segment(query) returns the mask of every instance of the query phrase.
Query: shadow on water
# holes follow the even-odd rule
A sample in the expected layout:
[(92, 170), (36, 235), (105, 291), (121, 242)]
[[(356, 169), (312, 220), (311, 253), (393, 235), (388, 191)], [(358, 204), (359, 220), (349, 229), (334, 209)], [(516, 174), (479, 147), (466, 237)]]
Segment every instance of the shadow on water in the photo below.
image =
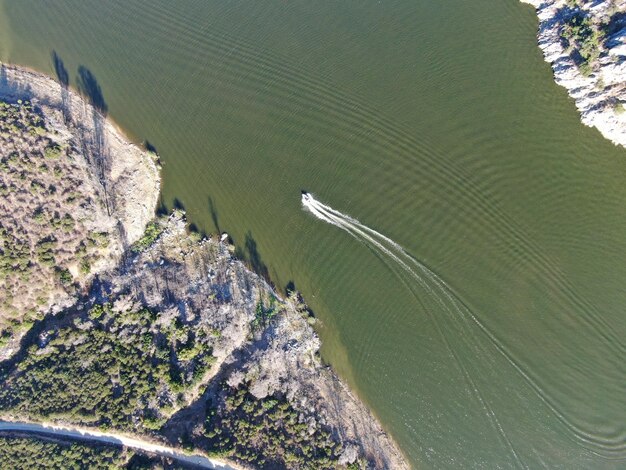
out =
[(65, 88), (67, 88), (69, 84), (69, 74), (67, 69), (64, 64), (63, 60), (60, 57), (55, 50), (52, 50), (51, 55), (56, 76), (61, 85)]
[(0, 64), (0, 86), (2, 90), (9, 87), (9, 81), (7, 76), (6, 69), (4, 64)]
[(55, 50), (52, 49), (51, 56), (56, 77), (61, 85), (61, 96), (63, 117), (67, 124), (71, 119), (71, 98), (68, 90), (69, 82), (69, 73), (62, 60)]
[(144, 146), (147, 151), (155, 154), (158, 155), (158, 152), (156, 148), (150, 141), (146, 140), (144, 142)]
[(292, 280), (290, 280), (286, 285), (284, 290), (286, 295), (289, 295), (294, 292), (297, 292), (295, 284), (296, 283)]
[(159, 200), (159, 204), (156, 210), (156, 215), (160, 217), (163, 216), (168, 216), (170, 212), (167, 206), (167, 205), (163, 199), (162, 195), (161, 195)]
[(271, 283), (269, 272), (267, 265), (263, 262), (257, 246), (257, 242), (253, 237), (251, 231), (248, 231), (245, 236), (244, 244), (243, 248), (238, 246), (235, 251), (235, 256), (240, 259), (246, 261), (250, 266), (253, 271), (262, 277), (268, 282)]
[(146, 139), (143, 143), (144, 147), (146, 151), (152, 154), (156, 161), (158, 166), (162, 166), (162, 160), (161, 162), (160, 156), (157, 149), (151, 142)]
[[(236, 244), (231, 237), (230, 241), (236, 246), (234, 256), (248, 265), (250, 269), (260, 276), (271, 285), (274, 286), (268, 267), (264, 262), (259, 252), (257, 243), (249, 229), (245, 236), (243, 246)], [(157, 210), (157, 215), (162, 216), (166, 216), (176, 209), (185, 211), (185, 207), (180, 199), (174, 197), (171, 207), (162, 197)], [(212, 197), (208, 197), (208, 202), (209, 212), (214, 226), (218, 235), (223, 233), (219, 223), (219, 216), (216, 206)], [(206, 232), (198, 227), (196, 224), (190, 223), (189, 228), (190, 232), (198, 234), (201, 238), (209, 236)], [(293, 285), (293, 281), (289, 284)]]
[(185, 212), (185, 207), (181, 200), (175, 197), (170, 206), (164, 199), (162, 195), (161, 195), (158, 207), (157, 206), (156, 212), (157, 216), (163, 216), (167, 217), (175, 210), (179, 210)]
[(197, 235), (197, 238), (202, 239), (208, 238), (208, 236), (207, 232), (201, 229), (194, 223), (190, 223), (188, 226), (189, 231), (193, 234)]
[(298, 307), (302, 312), (306, 312), (309, 317), (315, 318), (315, 314), (313, 310), (305, 303), (304, 299), (300, 293), (297, 289), (294, 280), (289, 280), (284, 289), (284, 293), (286, 297), (290, 297), (294, 296), (297, 303)]
[(95, 108), (102, 114), (106, 116), (108, 111), (108, 107), (104, 98), (101, 87), (92, 71), (83, 65), (80, 65), (78, 69), (77, 83), (79, 92), (84, 95), (93, 106)]
[[(159, 204), (156, 211), (157, 216), (162, 217), (168, 217), (175, 209), (186, 213), (185, 207), (181, 200), (177, 198), (174, 198), (171, 208), (170, 208), (161, 196)], [(208, 238), (207, 232), (199, 227), (194, 223), (188, 223), (187, 227), (189, 231), (193, 234), (199, 235), (200, 239), (204, 238)]]
[(221, 228), (220, 230), (218, 215), (213, 199), (209, 195), (208, 200), (208, 204), (211, 217), (212, 220), (217, 233), (222, 233)]
[(185, 207), (181, 200), (177, 198), (174, 198), (173, 203), (173, 209), (183, 211), (183, 212), (185, 211)]

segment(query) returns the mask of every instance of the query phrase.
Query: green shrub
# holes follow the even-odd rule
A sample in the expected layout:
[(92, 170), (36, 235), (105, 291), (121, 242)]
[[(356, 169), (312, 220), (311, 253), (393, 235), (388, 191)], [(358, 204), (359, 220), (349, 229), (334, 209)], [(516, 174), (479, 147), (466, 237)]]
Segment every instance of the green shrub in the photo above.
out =
[(72, 230), (74, 228), (75, 222), (72, 216), (68, 213), (63, 216), (61, 220), (61, 226), (64, 231), (68, 232)]
[[(215, 362), (208, 344), (197, 344), (189, 339), (189, 361), (181, 366), (167, 353), (174, 348), (174, 344), (166, 342), (164, 335), (153, 329), (155, 313), (145, 308), (116, 313), (110, 303), (98, 303), (91, 306), (87, 314), (88, 321), (77, 311), (73, 322), (56, 331), (46, 349), (40, 349), (35, 339), (26, 349), (30, 352), (9, 371), (0, 371), (0, 409), (20, 414), (25, 413), (34, 419), (46, 419), (63, 416), (65, 420), (93, 426), (109, 425), (115, 428), (134, 429), (133, 418), (143, 416), (144, 428), (152, 430), (160, 428), (169, 417), (165, 412), (173, 413), (176, 405), (185, 405), (179, 394), (189, 389), (195, 382)], [(159, 410), (151, 409), (149, 402), (163, 396), (172, 397), (174, 400), (159, 398)]]
[(580, 57), (579, 64), (580, 71), (585, 75), (589, 75), (592, 71), (592, 65), (598, 58), (600, 54), (600, 44), (603, 38), (603, 32), (592, 23), (591, 19), (582, 12), (578, 11), (571, 16), (564, 24), (561, 36), (568, 42), (570, 46)]
[(257, 329), (261, 326), (265, 326), (269, 320), (270, 320), (279, 313), (279, 306), (277, 305), (277, 301), (275, 297), (271, 295), (269, 303), (269, 307), (264, 305), (263, 299), (259, 299), (256, 308), (254, 321), (253, 319), (252, 324), (253, 329)]
[(109, 312), (110, 307), (106, 304), (96, 304), (89, 310), (88, 315), (88, 317), (92, 320), (100, 320), (105, 313)]
[(104, 248), (108, 247), (109, 243), (109, 234), (106, 232), (91, 232), (88, 238), (88, 242), (94, 246), (96, 246)]
[(55, 259), (53, 255), (53, 250), (56, 244), (55, 240), (49, 239), (39, 241), (35, 248), (35, 252), (37, 259), (41, 264), (45, 266), (52, 267), (55, 265)]
[(91, 265), (88, 259), (84, 258), (80, 261), (80, 272), (85, 275), (90, 273), (91, 271)]
[(45, 222), (45, 213), (42, 208), (37, 208), (33, 214), (33, 218), (36, 222), (41, 223)]
[(289, 468), (332, 469), (338, 468), (338, 459), (342, 451), (342, 445), (333, 438), (330, 429), (318, 423), (309, 430), (309, 424), (299, 422), (298, 413), (284, 397), (270, 396), (263, 399), (256, 399), (248, 390), (244, 384), (238, 388), (225, 387), (221, 400), (216, 407), (210, 399), (206, 405), (205, 436), (209, 441), (209, 451), (212, 456), (232, 456), (238, 460), (252, 463), (254, 468)]
[(68, 286), (72, 284), (73, 282), (73, 277), (71, 273), (68, 269), (57, 267), (55, 271), (59, 280), (63, 286)]
[(55, 144), (51, 143), (51, 144), (47, 146), (44, 150), (44, 154), (45, 158), (50, 159), (57, 159), (62, 155), (63, 149), (57, 144)]
[(159, 223), (155, 222), (150, 222), (147, 226), (143, 236), (136, 242), (132, 245), (131, 250), (136, 253), (142, 252), (152, 245), (163, 231), (163, 227)]

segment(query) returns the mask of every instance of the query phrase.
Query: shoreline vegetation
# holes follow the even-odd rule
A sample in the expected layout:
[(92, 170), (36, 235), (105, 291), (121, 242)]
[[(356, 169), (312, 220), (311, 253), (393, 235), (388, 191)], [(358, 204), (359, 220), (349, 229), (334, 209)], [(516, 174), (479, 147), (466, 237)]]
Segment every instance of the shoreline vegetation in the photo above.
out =
[(597, 128), (605, 138), (617, 145), (626, 146), (626, 0), (520, 0), (533, 6), (539, 18), (538, 43), (545, 59), (552, 67), (556, 83), (566, 88), (570, 96), (574, 99), (584, 125)]
[[(137, 435), (181, 450), (197, 452), (242, 468), (409, 468), (400, 450), (366, 407), (319, 357), (320, 341), (312, 327), (316, 319), (294, 289), (283, 300), (268, 283), (233, 256), (234, 247), (218, 235), (208, 238), (190, 230), (182, 210), (154, 217), (161, 189), (157, 154), (130, 144), (106, 116), (106, 103), (94, 75), (82, 66), (78, 71), (79, 94), (68, 88), (68, 73), (58, 55), (52, 54), (58, 80), (17, 66), (0, 64), (3, 152), (0, 157), (4, 212), (10, 215), (0, 228), (0, 249), (6, 270), (0, 279), (5, 292), (16, 292), (4, 299), (0, 321), (0, 419), (7, 421), (53, 422), (61, 425)], [(37, 293), (29, 291), (36, 279)]]

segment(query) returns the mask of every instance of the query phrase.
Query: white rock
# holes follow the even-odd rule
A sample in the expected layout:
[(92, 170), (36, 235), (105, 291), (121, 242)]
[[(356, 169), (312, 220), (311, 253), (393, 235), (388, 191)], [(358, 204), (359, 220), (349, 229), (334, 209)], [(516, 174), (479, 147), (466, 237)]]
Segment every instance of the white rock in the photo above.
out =
[[(604, 137), (619, 145), (626, 146), (626, 120), (623, 115), (616, 112), (615, 103), (626, 102), (626, 61), (622, 62), (626, 52), (626, 27), (612, 35), (608, 43), (610, 48), (600, 57), (596, 71), (588, 76), (584, 76), (561, 43), (561, 33), (562, 23), (559, 17), (559, 11), (568, 5), (566, 0), (520, 0), (535, 6), (539, 19), (538, 42), (546, 61), (552, 65), (556, 83), (566, 88), (570, 96), (574, 99), (581, 116), (581, 120), (585, 125), (597, 128)], [(581, 9), (594, 19), (609, 18), (613, 12), (626, 7), (626, 1), (599, 0), (592, 3), (580, 4)]]

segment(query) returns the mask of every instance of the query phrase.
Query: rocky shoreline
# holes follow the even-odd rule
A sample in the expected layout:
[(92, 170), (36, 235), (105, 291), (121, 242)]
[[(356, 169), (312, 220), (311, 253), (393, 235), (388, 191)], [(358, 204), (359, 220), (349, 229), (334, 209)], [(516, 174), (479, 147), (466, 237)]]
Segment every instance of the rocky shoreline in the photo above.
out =
[(520, 0), (535, 7), (539, 19), (538, 42), (546, 62), (551, 63), (556, 83), (566, 88), (570, 96), (574, 99), (583, 123), (588, 126), (597, 128), (603, 136), (617, 145), (626, 146), (626, 27), (626, 1), (622, 0)]
[[(71, 161), (83, 160), (93, 179), (91, 187), (110, 218), (117, 222), (119, 240), (110, 241), (111, 264), (105, 264), (75, 292), (74, 305), (52, 310), (20, 339), (20, 345), (0, 363), (0, 414), (9, 419), (55, 420), (72, 426), (106, 426), (151, 437), (174, 446), (190, 447), (249, 468), (385, 468), (409, 468), (401, 452), (369, 410), (319, 357), (320, 340), (312, 327), (314, 319), (295, 291), (285, 300), (265, 281), (232, 256), (232, 248), (218, 237), (205, 239), (189, 231), (182, 211), (165, 218), (154, 219), (161, 181), (155, 157), (134, 145), (106, 118), (106, 110), (93, 83), (85, 98), (46, 76), (29, 70), (3, 64), (0, 76), (0, 96), (7, 100), (26, 99), (42, 112), (56, 135), (67, 134), (67, 142), (81, 142), (69, 156)], [(42, 402), (27, 391), (34, 389), (59, 391)], [(99, 341), (97, 349), (114, 352), (119, 359), (92, 353), (91, 341)], [(93, 400), (82, 380), (101, 384)], [(98, 370), (115, 371), (110, 379)], [(123, 353), (126, 347), (136, 352)]]

